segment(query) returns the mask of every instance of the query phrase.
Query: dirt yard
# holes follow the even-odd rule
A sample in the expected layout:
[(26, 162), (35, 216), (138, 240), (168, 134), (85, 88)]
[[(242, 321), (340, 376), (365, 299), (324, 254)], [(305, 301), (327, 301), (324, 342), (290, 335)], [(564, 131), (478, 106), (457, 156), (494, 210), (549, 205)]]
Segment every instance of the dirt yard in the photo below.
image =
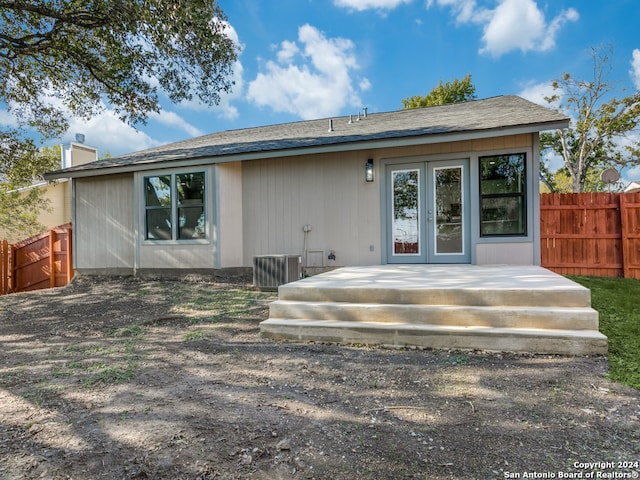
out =
[(280, 343), (261, 338), (258, 323), (267, 317), (268, 296), (245, 285), (186, 281), (152, 281), (127, 278), (113, 280), (82, 278), (61, 289), (0, 297), (0, 479), (349, 479), (637, 478), (640, 467), (640, 393), (607, 380), (607, 358), (540, 356), (316, 344)]

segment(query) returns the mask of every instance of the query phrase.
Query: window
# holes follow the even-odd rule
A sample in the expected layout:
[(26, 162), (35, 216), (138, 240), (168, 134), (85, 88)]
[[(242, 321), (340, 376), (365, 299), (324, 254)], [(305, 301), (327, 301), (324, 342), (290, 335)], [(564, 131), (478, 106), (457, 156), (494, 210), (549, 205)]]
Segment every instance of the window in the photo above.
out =
[(144, 177), (145, 199), (145, 239), (150, 240), (189, 240), (206, 238), (205, 223), (205, 175), (204, 172), (173, 174)]
[(480, 157), (480, 203), (481, 213), (480, 232), (481, 236), (526, 236), (526, 193), (525, 189), (526, 181), (525, 163), (526, 158), (525, 153)]

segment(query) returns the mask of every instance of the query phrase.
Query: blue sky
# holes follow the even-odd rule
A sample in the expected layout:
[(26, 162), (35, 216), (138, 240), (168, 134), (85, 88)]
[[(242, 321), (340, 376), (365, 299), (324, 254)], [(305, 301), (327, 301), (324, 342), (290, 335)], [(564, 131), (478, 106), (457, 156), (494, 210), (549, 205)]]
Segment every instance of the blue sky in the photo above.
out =
[[(235, 89), (218, 107), (205, 109), (195, 103), (175, 105), (163, 100), (163, 111), (137, 130), (118, 122), (110, 108), (89, 122), (72, 121), (72, 127), (63, 141), (69, 141), (78, 132), (84, 133), (88, 144), (115, 155), (218, 131), (306, 119), (355, 114), (365, 106), (372, 112), (398, 110), (404, 97), (427, 94), (441, 79), (445, 81), (471, 74), (478, 98), (515, 93), (540, 103), (544, 94), (550, 92), (550, 81), (565, 72), (588, 79), (592, 76), (591, 47), (613, 44), (614, 52), (612, 78), (629, 90), (640, 88), (640, 3), (636, 0), (351, 0), (220, 0), (219, 4), (228, 16), (230, 34), (242, 48), (235, 70)], [(628, 172), (631, 179), (640, 179), (640, 167)]]

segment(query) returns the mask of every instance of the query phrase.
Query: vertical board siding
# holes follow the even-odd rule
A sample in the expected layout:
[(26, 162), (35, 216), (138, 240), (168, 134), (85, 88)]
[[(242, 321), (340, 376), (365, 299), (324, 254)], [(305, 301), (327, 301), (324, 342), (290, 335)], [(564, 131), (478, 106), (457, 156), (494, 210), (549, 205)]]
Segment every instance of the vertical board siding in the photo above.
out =
[(75, 225), (76, 251), (76, 269), (134, 268), (134, 213), (135, 207), (133, 174), (119, 174), (101, 177), (79, 178), (74, 180), (76, 203)]
[(70, 282), (74, 274), (71, 261), (71, 253), (72, 231), (71, 224), (66, 224), (12, 245), (5, 241), (0, 244), (0, 294), (4, 294), (63, 286)]
[[(304, 225), (311, 225), (312, 229), (307, 235), (307, 250), (317, 256), (322, 252), (322, 263), (326, 266), (349, 264), (374, 264), (379, 262), (379, 241), (380, 237), (379, 206), (380, 201), (378, 184), (364, 184), (364, 159), (360, 153), (344, 153), (314, 158), (279, 158), (245, 162), (243, 166), (243, 196), (244, 258), (245, 266), (249, 266), (254, 255), (281, 254), (303, 255), (305, 244)], [(336, 262), (327, 258), (329, 249), (336, 252)], [(370, 251), (369, 245), (374, 245), (374, 252)]]
[(584, 193), (580, 194), (541, 194), (541, 265), (561, 274), (640, 278), (640, 193)]

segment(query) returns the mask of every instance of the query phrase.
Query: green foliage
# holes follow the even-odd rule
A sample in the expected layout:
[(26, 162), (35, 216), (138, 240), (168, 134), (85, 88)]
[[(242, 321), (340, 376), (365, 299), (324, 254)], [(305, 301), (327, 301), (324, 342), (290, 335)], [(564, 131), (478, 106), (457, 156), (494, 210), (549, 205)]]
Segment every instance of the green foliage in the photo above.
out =
[[(629, 134), (637, 130), (640, 113), (640, 91), (619, 99), (613, 96), (617, 89), (615, 83), (608, 80), (611, 69), (612, 48), (593, 48), (592, 53), (594, 79), (586, 80), (575, 79), (568, 72), (552, 83), (555, 94), (545, 99), (551, 104), (557, 106), (560, 111), (572, 117), (572, 123), (569, 129), (541, 133), (541, 152), (553, 152), (563, 159), (563, 169), (571, 178), (571, 191), (575, 193), (586, 191), (595, 184), (589, 181), (589, 175), (595, 170), (599, 171), (608, 166), (614, 166), (621, 168), (631, 165), (637, 165), (640, 154), (640, 143), (628, 140)], [(542, 173), (547, 175), (545, 182), (553, 191), (554, 181), (547, 168), (543, 168)]]
[(476, 99), (475, 87), (472, 83), (471, 74), (467, 74), (462, 80), (456, 79), (451, 82), (448, 81), (444, 83), (440, 80), (438, 85), (431, 90), (426, 96), (414, 96), (403, 99), (402, 103), (405, 109), (417, 108), (463, 102)]
[(614, 380), (640, 390), (640, 312), (638, 308), (638, 300), (640, 296), (640, 280), (634, 279), (587, 277), (572, 277), (573, 280), (590, 289), (592, 297), (592, 306), (599, 312), (600, 330), (609, 339), (609, 363), (610, 377)]
[(0, 98), (23, 120), (46, 135), (62, 134), (68, 128), (63, 112), (51, 98), (58, 100), (75, 115), (88, 119), (100, 109), (102, 99), (106, 98), (123, 120), (133, 123), (145, 121), (148, 113), (159, 109), (157, 84), (174, 102), (193, 99), (194, 94), (203, 102), (211, 106), (219, 101), (219, 91), (230, 91), (231, 83), (228, 78), (237, 55), (237, 48), (225, 32), (227, 18), (214, 0), (118, 0), (99, 0), (89, 3), (72, 0), (48, 1), (33, 0), (25, 2), (0, 2), (0, 76), (4, 79), (0, 86)]
[(60, 136), (68, 129), (68, 113), (86, 119), (99, 112), (107, 101), (122, 120), (132, 124), (145, 122), (149, 113), (159, 111), (159, 92), (163, 92), (174, 102), (196, 99), (207, 105), (218, 104), (221, 92), (229, 92), (233, 84), (229, 79), (238, 48), (226, 34), (226, 18), (215, 0), (98, 0), (93, 2), (32, 0), (0, 2), (0, 101), (5, 104), (17, 120), (14, 129), (0, 131), (0, 220), (5, 229), (24, 229), (34, 222), (36, 211), (44, 204), (37, 191), (23, 198), (8, 192), (27, 185), (37, 176), (53, 168), (50, 164), (40, 160), (34, 142), (25, 138), (29, 129), (34, 129), (45, 139)]
[[(561, 168), (551, 175), (548, 171), (544, 174), (546, 189), (542, 189), (543, 193), (553, 192), (556, 193), (573, 193), (573, 186), (571, 177), (567, 168)], [(600, 174), (603, 169), (593, 168), (586, 173), (584, 185), (584, 191), (589, 192), (618, 192), (624, 190), (624, 184), (619, 181), (609, 186), (600, 180)]]
[(60, 161), (60, 148), (45, 148), (38, 150), (32, 141), (19, 139), (13, 135), (0, 132), (0, 228), (3, 232), (11, 234), (18, 233), (26, 237), (36, 234), (45, 229), (37, 220), (38, 212), (47, 207), (47, 202), (43, 197), (43, 190), (35, 188), (27, 189), (32, 183), (42, 182), (41, 174), (58, 166)]

